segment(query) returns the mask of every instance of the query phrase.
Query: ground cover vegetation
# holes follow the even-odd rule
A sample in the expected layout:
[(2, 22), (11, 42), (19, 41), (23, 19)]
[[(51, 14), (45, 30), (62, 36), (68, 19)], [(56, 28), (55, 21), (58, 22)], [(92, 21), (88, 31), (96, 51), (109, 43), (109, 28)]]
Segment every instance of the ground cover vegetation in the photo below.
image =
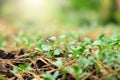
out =
[(120, 27), (120, 0), (0, 0), (0, 80), (120, 80), (120, 33), (119, 35), (120, 30), (119, 25)]
[[(43, 37), (37, 35), (35, 36), (30, 36), (32, 37), (27, 36), (23, 33), (20, 33), (16, 39), (14, 46), (19, 46), (17, 45), (25, 46), (17, 51), (13, 51), (7, 52), (1, 49), (0, 52), (0, 79), (3, 80), (53, 80), (119, 80), (120, 78), (120, 67), (119, 69), (120, 63), (120, 53), (119, 55), (120, 49), (120, 35), (116, 33), (110, 36), (103, 34), (99, 35), (97, 39), (93, 40), (89, 39), (91, 38), (84, 37), (82, 40), (78, 38), (81, 36), (78, 34), (65, 34), (58, 36), (53, 36), (45, 38), (41, 38)], [(4, 38), (1, 38), (1, 43), (0, 47), (2, 48), (4, 43), (8, 41)]]

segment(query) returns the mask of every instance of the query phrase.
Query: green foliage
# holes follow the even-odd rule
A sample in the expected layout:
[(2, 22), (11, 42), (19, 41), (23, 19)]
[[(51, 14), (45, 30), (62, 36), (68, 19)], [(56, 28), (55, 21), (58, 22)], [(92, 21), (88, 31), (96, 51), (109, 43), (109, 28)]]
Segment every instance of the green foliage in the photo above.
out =
[(59, 72), (60, 71), (55, 71), (53, 75), (49, 74), (44, 74), (41, 76), (45, 79), (43, 80), (56, 80), (57, 76), (58, 78)]
[[(106, 65), (103, 67), (109, 68), (110, 66), (114, 66), (116, 68), (120, 66), (120, 58), (119, 51), (120, 39), (119, 35), (113, 35), (112, 37), (106, 36), (103, 34), (102, 33), (95, 41), (91, 41), (89, 38), (85, 38), (83, 42), (79, 42), (73, 38), (67, 35), (61, 35), (61, 36), (57, 38), (58, 37), (53, 36), (49, 38), (45, 41), (41, 41), (40, 39), (37, 45), (40, 45), (35, 47), (41, 52), (42, 50), (44, 55), (45, 54), (48, 58), (53, 58), (57, 55), (58, 56), (63, 53), (64, 57), (60, 57), (56, 58), (56, 62), (55, 60), (52, 64), (58, 67), (61, 67), (64, 75), (65, 77), (66, 69), (64, 63), (67, 57), (72, 59), (76, 59), (78, 64), (77, 66), (73, 66), (66, 71), (71, 72), (75, 74), (76, 76), (76, 80), (78, 80), (85, 76), (89, 75), (90, 73), (86, 71), (92, 66), (96, 64), (95, 69), (98, 73), (100, 69), (100, 67), (98, 67), (98, 63), (102, 60), (102, 64)], [(46, 79), (47, 80), (52, 79), (52, 74), (51, 76), (50, 73), (48, 78), (48, 73)], [(94, 53), (90, 51), (95, 48), (97, 49), (93, 51), (95, 52)], [(88, 57), (84, 56), (86, 55), (90, 55)], [(115, 61), (118, 64), (114, 64)], [(70, 53), (72, 54), (67, 54)]]
[(17, 73), (24, 72), (26, 70), (32, 70), (31, 65), (30, 67), (29, 63), (25, 63), (23, 64), (18, 65), (20, 66), (15, 66), (13, 67), (13, 71), (11, 71), (15, 74)]
[(57, 58), (57, 60), (51, 64), (54, 64), (55, 66), (62, 67), (63, 65), (64, 58)]
[[(69, 73), (73, 73), (76, 79), (77, 80), (79, 80), (85, 77), (86, 76), (88, 76), (92, 73), (88, 70), (94, 69), (94, 70), (99, 76), (101, 69), (100, 65), (104, 65), (102, 66), (106, 69), (110, 69), (113, 67), (116, 69), (118, 69), (120, 65), (120, 53), (119, 55), (120, 47), (120, 35), (118, 34), (113, 35), (111, 36), (107, 36), (103, 34), (100, 35), (97, 39), (93, 41), (90, 39), (85, 37), (83, 41), (79, 41), (76, 39), (80, 38), (75, 34), (67, 34), (65, 35), (61, 35), (57, 37), (53, 36), (49, 38), (44, 39), (37, 37), (39, 38), (33, 38), (29, 44), (34, 44), (33, 47), (37, 51), (41, 54), (38, 55), (43, 55), (50, 59), (52, 59), (51, 65), (53, 65), (59, 68), (59, 71), (54, 72), (54, 74), (49, 74), (43, 73), (42, 77), (46, 80), (54, 80), (58, 79), (58, 74), (62, 74), (61, 75), (62, 78), (59, 79), (65, 79), (67, 75), (65, 74)], [(31, 68), (28, 63), (26, 63), (18, 66), (14, 66), (13, 69), (13, 73), (17, 73), (26, 71), (27, 70), (31, 70)], [(73, 60), (77, 61), (74, 63), (77, 65), (71, 65), (67, 68), (66, 69), (66, 64), (70, 62), (68, 61), (72, 61)], [(34, 53), (29, 54), (29, 58), (35, 59), (37, 56), (36, 57)], [(109, 79), (114, 80), (114, 74), (110, 77), (104, 76), (104, 79)], [(29, 46), (31, 45), (26, 44), (24, 45), (28, 48), (33, 48)], [(117, 75), (118, 77), (120, 76), (118, 75)], [(35, 39), (34, 41), (32, 40)]]
[(84, 0), (70, 0), (73, 7), (74, 8), (77, 10), (82, 9), (89, 9), (87, 10), (94, 9), (99, 9), (100, 5), (100, 0), (88, 0), (90, 1)]
[[(36, 40), (37, 41), (38, 41), (38, 38), (40, 40), (41, 37), (37, 35), (31, 36), (30, 35), (32, 34), (27, 35), (29, 34), (25, 34), (22, 30), (21, 33), (20, 31), (18, 35), (15, 39), (15, 45), (13, 46), (17, 47), (21, 47), (21, 46), (26, 48), (30, 48), (36, 45), (34, 44)], [(39, 42), (40, 42), (41, 41), (39, 41)], [(36, 43), (37, 43), (37, 42), (36, 42)]]

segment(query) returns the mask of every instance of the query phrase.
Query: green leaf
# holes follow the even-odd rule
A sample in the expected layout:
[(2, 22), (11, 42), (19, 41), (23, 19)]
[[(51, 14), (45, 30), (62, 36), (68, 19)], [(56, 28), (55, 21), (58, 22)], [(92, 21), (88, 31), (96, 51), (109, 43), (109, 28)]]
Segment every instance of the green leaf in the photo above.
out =
[(42, 49), (45, 51), (50, 51), (51, 50), (51, 46), (43, 45), (42, 44)]
[(43, 80), (52, 80), (52, 77), (54, 77), (50, 74), (44, 74), (41, 76), (45, 79)]
[(97, 40), (93, 42), (93, 45), (98, 46), (96, 45), (101, 45), (102, 44), (101, 40)]
[(95, 53), (96, 58), (98, 58), (100, 53), (100, 51), (98, 50), (96, 50)]
[(53, 62), (52, 64), (53, 64), (59, 67), (63, 66), (63, 58), (57, 58), (57, 61)]
[(61, 48), (57, 48), (59, 49), (54, 50), (54, 55), (59, 55), (61, 53), (62, 49)]
[(17, 66), (14, 66), (12, 72), (16, 74), (16, 73), (20, 72)]
[(57, 76), (58, 78), (59, 72), (60, 71), (55, 71), (52, 78), (54, 79), (52, 80), (56, 80)]
[(26, 64), (20, 64), (19, 67), (23, 70), (32, 70), (31, 65), (30, 67), (29, 63), (24, 63)]
[(86, 57), (82, 56), (79, 56), (78, 62), (78, 66), (83, 69), (91, 65), (90, 59), (89, 61)]
[(99, 37), (99, 39), (103, 39), (105, 36), (105, 34), (101, 34)]
[(56, 41), (57, 38), (54, 36), (53, 36), (48, 39), (55, 41)]
[(65, 37), (65, 35), (61, 35), (60, 34), (59, 39), (64, 39)]
[(48, 58), (52, 58), (53, 56), (53, 52), (51, 51), (47, 52), (46, 53), (46, 54)]

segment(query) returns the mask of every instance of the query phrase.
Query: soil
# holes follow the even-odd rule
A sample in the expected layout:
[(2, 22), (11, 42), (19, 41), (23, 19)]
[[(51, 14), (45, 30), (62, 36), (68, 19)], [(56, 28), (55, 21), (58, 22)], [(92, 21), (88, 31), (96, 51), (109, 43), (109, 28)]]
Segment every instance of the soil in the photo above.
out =
[[(40, 53), (34, 50), (29, 50), (22, 49), (15, 51), (7, 52), (3, 50), (0, 50), (0, 74), (3, 74), (0, 76), (0, 80), (6, 79), (13, 80), (19, 80), (17, 79), (24, 80), (44, 80), (42, 76), (42, 73), (48, 73), (52, 74), (56, 71), (59, 71), (59, 75), (58, 75), (57, 79), (60, 78), (64, 77), (63, 76), (62, 72), (62, 68), (61, 67), (57, 67), (51, 63), (55, 61), (55, 58), (51, 58), (51, 59), (46, 57), (45, 55), (40, 55)], [(90, 72), (90, 75), (88, 76), (83, 77), (81, 80), (104, 80), (104, 78), (106, 75), (111, 76), (111, 73), (115, 75), (120, 71), (120, 70), (113, 68), (112, 68), (106, 72), (107, 71), (96, 72), (95, 67), (95, 65), (91, 65), (93, 66), (90, 66), (87, 72)], [(20, 68), (20, 69), (21, 71), (14, 73), (16, 72), (12, 72), (17, 70), (14, 70), (16, 65), (16, 67), (20, 67), (20, 65), (26, 65), (26, 63), (28, 63), (32, 69), (28, 70), (23, 69), (22, 71), (21, 69), (23, 68)], [(77, 64), (76, 60), (70, 60), (68, 57), (65, 62), (65, 67), (68, 68), (71, 66), (73, 66), (77, 65), (76, 62)], [(64, 80), (75, 80), (75, 75), (71, 73), (67, 72)], [(120, 80), (119, 78), (116, 80)]]
[[(24, 49), (20, 49), (19, 51), (6, 52), (2, 50), (0, 50), (0, 73), (4, 74), (3, 75), (0, 79), (6, 78), (10, 80), (18, 80), (16, 79), (24, 80), (43, 80), (43, 78), (41, 77), (37, 77), (43, 72), (45, 72), (53, 74), (53, 72), (55, 72), (57, 70), (61, 71), (62, 70), (58, 70), (60, 69), (54, 65), (51, 64), (52, 61), (43, 55), (41, 56), (37, 54), (39, 54), (38, 52), (34, 52), (34, 56), (30, 58), (29, 55), (30, 57), (30, 51), (25, 51)], [(15, 65), (16, 66), (20, 66), (18, 65), (23, 64), (25, 63), (29, 63), (32, 68), (32, 70), (28, 70), (28, 71), (26, 70), (22, 72), (17, 73), (17, 74), (12, 72)], [(64, 80), (75, 80), (74, 77), (70, 76), (70, 74), (69, 73), (65, 74), (69, 76)], [(59, 75), (59, 77), (62, 77), (62, 75)]]

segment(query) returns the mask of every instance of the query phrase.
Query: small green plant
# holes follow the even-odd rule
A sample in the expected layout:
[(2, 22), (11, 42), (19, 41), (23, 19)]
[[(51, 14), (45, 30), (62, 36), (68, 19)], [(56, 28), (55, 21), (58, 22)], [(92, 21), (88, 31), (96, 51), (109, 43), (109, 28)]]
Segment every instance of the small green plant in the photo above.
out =
[(12, 71), (14, 74), (26, 71), (27, 70), (32, 70), (31, 65), (30, 67), (29, 63), (26, 63), (22, 64), (18, 65), (20, 66), (15, 66), (13, 67), (13, 71)]
[[(120, 43), (120, 38), (118, 34), (118, 36), (114, 35), (112, 37), (106, 36), (103, 34), (99, 36), (98, 39), (97, 39), (93, 41), (88, 38), (85, 37), (83, 41), (81, 42), (74, 39), (77, 39), (77, 37), (73, 37), (70, 35), (71, 36), (66, 35), (62, 35), (58, 37), (53, 36), (44, 41), (45, 40), (41, 40), (43, 39), (38, 40), (38, 43), (36, 47), (35, 48), (39, 51), (44, 55), (45, 55), (49, 58), (56, 59), (51, 63), (54, 65), (60, 68), (61, 69), (62, 77), (61, 79), (65, 79), (66, 77), (66, 73), (70, 73), (72, 72), (75, 76), (76, 80), (79, 80), (86, 76), (89, 76), (90, 74), (89, 69), (93, 68), (94, 65), (94, 69), (97, 75), (98, 74), (99, 74), (101, 70), (101, 68), (109, 69), (111, 66), (117, 68), (120, 66), (120, 54), (119, 56), (120, 47), (119, 49)], [(67, 59), (72, 60), (76, 60), (76, 66), (71, 66), (71, 67), (67, 69), (66, 66), (66, 61)], [(52, 79), (53, 76), (51, 74), (47, 74), (47, 76), (44, 75), (45, 80), (49, 80)], [(57, 56), (59, 57), (56, 57)]]
[[(13, 75), (14, 74), (19, 73), (24, 74), (26, 71), (31, 70), (35, 71), (38, 76), (36, 76), (34, 75), (35, 78), (40, 77), (41, 77), (45, 80), (65, 80), (70, 76), (76, 80), (95, 78), (92, 76), (96, 76), (96, 78), (98, 78), (108, 80), (108, 79), (113, 80), (118, 79), (119, 75), (120, 74), (115, 74), (118, 73), (119, 73), (120, 59), (120, 35), (116, 34), (111, 36), (107, 36), (103, 34), (99, 36), (96, 40), (92, 40), (86, 37), (85, 36), (83, 40), (78, 40), (79, 38), (80, 37), (76, 34), (69, 34), (57, 36), (54, 36), (46, 38), (41, 38), (41, 37), (36, 35), (34, 36), (29, 36), (23, 33), (20, 33), (16, 40), (16, 46), (23, 46), (26, 48), (31, 50), (33, 52), (24, 52), (28, 54), (20, 55), (20, 58), (18, 56), (18, 59), (29, 58), (32, 62), (31, 65), (28, 63), (24, 62), (18, 65), (15, 65), (12, 70)], [(40, 64), (38, 64), (37, 65), (36, 60), (40, 60)], [(113, 74), (115, 70), (116, 73), (114, 74)], [(51, 70), (51, 74), (49, 71), (49, 70)], [(48, 75), (47, 71), (48, 72), (50, 73)], [(3, 41), (4, 43), (4, 38)], [(47, 67), (48, 69), (45, 68)]]
[(52, 76), (52, 74), (44, 74), (41, 76), (45, 79), (43, 80), (56, 80), (59, 74), (59, 71), (55, 71)]
[(15, 38), (15, 42), (14, 46), (17, 47), (23, 47), (28, 49), (35, 46), (37, 44), (34, 44), (38, 42), (38, 39), (40, 42), (41, 37), (37, 35), (32, 36), (24, 33), (25, 32), (20, 31), (22, 32), (19, 32), (18, 36)]

